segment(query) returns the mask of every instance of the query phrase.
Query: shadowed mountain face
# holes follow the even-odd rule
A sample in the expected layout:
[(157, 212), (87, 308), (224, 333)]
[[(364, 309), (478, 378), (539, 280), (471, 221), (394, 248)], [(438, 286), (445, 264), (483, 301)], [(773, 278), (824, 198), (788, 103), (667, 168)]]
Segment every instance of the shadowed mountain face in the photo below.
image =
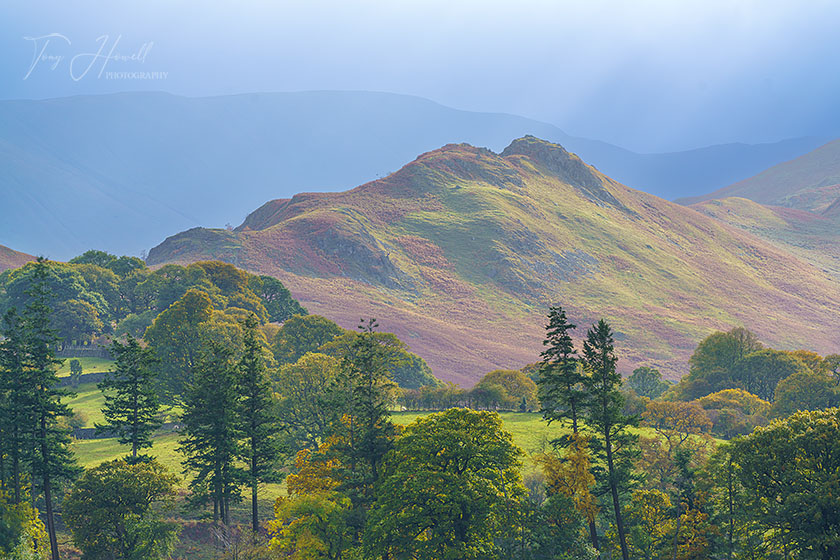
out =
[(682, 199), (677, 202), (689, 204), (715, 199), (734, 197), (745, 198), (762, 204), (779, 206), (808, 211), (817, 215), (825, 215), (831, 218), (838, 216), (840, 205), (840, 140), (835, 140), (795, 159), (778, 164), (754, 176), (705, 195)]
[(24, 265), (27, 262), (35, 260), (35, 257), (16, 251), (4, 246), (0, 245), (0, 273), (8, 269), (17, 268)]
[(549, 124), (510, 115), (458, 111), (417, 97), (365, 92), (306, 92), (187, 98), (159, 93), (132, 93), (35, 101), (0, 101), (0, 195), (3, 201), (0, 214), (4, 242), (21, 250), (65, 260), (93, 247), (119, 254), (138, 254), (166, 236), (194, 226), (222, 226), (227, 222), (238, 222), (263, 201), (308, 190), (337, 190), (387, 175), (417, 154), (451, 142), (466, 142), (499, 150), (512, 138), (532, 133), (563, 144), (626, 184), (669, 198), (703, 192), (724, 185), (813, 148), (815, 140), (807, 138), (757, 146), (727, 145), (671, 154), (638, 154), (601, 142), (571, 137)]
[(619, 184), (557, 145), (528, 136), (512, 142), (501, 154), (459, 143), (426, 153), (390, 176), (341, 193), (307, 193), (265, 203), (234, 230), (192, 229), (169, 238), (149, 253), (150, 264), (219, 258), (253, 271), (278, 276), (307, 308), (352, 328), (360, 317), (377, 316), (384, 329), (394, 331), (428, 362), (438, 376), (470, 386), (484, 372), (501, 367), (518, 367), (538, 359), (548, 305), (560, 303), (568, 310), (581, 338), (587, 326), (602, 316), (614, 325), (623, 373), (643, 364), (661, 368), (672, 379), (684, 374), (691, 351), (711, 330), (746, 325), (775, 347), (835, 351), (840, 334), (817, 326), (830, 323), (840, 300), (840, 287), (825, 272), (756, 237), (692, 210)]

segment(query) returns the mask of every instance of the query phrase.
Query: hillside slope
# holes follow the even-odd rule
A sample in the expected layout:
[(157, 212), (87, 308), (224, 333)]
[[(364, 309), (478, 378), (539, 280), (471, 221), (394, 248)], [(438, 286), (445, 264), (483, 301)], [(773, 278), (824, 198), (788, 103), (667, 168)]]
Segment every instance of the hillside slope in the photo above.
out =
[(745, 324), (773, 347), (837, 351), (840, 333), (822, 327), (833, 322), (840, 300), (840, 285), (816, 267), (756, 237), (690, 209), (623, 186), (556, 145), (530, 136), (515, 141), (500, 154), (467, 145), (450, 145), (424, 154), (390, 176), (341, 193), (307, 193), (269, 202), (254, 212), (234, 231), (195, 228), (169, 238), (149, 253), (150, 264), (217, 258), (280, 278), (306, 307), (352, 328), (360, 317), (376, 316), (385, 330), (393, 330), (430, 364), (437, 376), (469, 385), (485, 372), (498, 367), (518, 367), (538, 359), (547, 305), (558, 302), (568, 309), (581, 337), (589, 323), (606, 316), (616, 328), (621, 371), (628, 372), (641, 363), (658, 367), (672, 379), (684, 374), (692, 348), (710, 331)]
[(35, 260), (33, 256), (13, 250), (0, 244), (0, 273), (8, 269), (17, 268), (30, 261)]
[(517, 116), (455, 110), (418, 97), (370, 92), (321, 92), (269, 93), (193, 98), (150, 92), (78, 97), (56, 99), (0, 101), (0, 180), (0, 232), (5, 243), (31, 253), (65, 260), (93, 247), (119, 254), (138, 254), (166, 236), (197, 225), (221, 227), (227, 222), (237, 223), (256, 206), (273, 197), (285, 197), (304, 190), (338, 190), (386, 175), (420, 153), (454, 141), (500, 149), (513, 137), (531, 133), (565, 144), (623, 182), (670, 198), (714, 189), (811, 149), (815, 140), (807, 138), (757, 146), (727, 145), (673, 154), (637, 154), (605, 143), (568, 136), (555, 126)]
[(812, 212), (782, 206), (764, 205), (745, 198), (732, 197), (721, 199), (716, 199), (695, 203), (690, 207), (720, 221), (741, 229), (762, 238), (786, 251), (793, 253), (802, 259), (831, 274), (840, 282), (840, 216), (831, 208), (818, 214)]
[(780, 206), (803, 210), (818, 214), (835, 212), (840, 205), (840, 140), (835, 140), (795, 159), (774, 166), (754, 176), (705, 195), (677, 200), (684, 204), (692, 204), (708, 200), (735, 197), (744, 198), (763, 204)]

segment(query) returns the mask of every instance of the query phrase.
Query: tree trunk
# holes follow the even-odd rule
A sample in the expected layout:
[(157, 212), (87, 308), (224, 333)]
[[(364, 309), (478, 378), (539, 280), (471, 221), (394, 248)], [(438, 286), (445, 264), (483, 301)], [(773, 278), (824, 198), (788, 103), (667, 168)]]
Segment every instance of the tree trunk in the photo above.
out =
[(51, 554), (52, 560), (59, 560), (59, 555), (57, 543), (56, 532), (51, 491), (51, 483), (49, 471), (49, 453), (47, 445), (47, 438), (46, 417), (43, 411), (40, 415), (40, 431), (39, 436), (41, 447), (41, 458), (44, 470), (43, 475), (43, 486), (48, 533), (50, 542)]
[(615, 476), (615, 471), (613, 461), (611, 441), (608, 427), (605, 431), (605, 444), (607, 456), (609, 482), (614, 508), (616, 520), (616, 525), (620, 543), (623, 560), (629, 560), (627, 545), (618, 493), (617, 482)]
[(256, 441), (252, 436), (251, 457), (252, 497), (252, 529), (255, 534), (259, 532), (258, 505), (257, 501), (258, 487), (257, 456)]
[(14, 493), (14, 502), (16, 505), (20, 503), (21, 499), (20, 465), (20, 444), (19, 427), (16, 421), (13, 430), (12, 463), (12, 470)]
[(596, 525), (594, 519), (588, 521), (589, 524), (590, 536), (593, 548), (600, 551), (598, 543), (597, 530)]
[(56, 532), (52, 500), (51, 491), (50, 477), (46, 474), (43, 480), (46, 516), (47, 520), (47, 525), (51, 551), (51, 560), (59, 560), (59, 553), (57, 543)]
[(732, 460), (730, 455), (728, 462), (727, 474), (728, 488), (729, 524), (728, 545), (729, 543), (728, 559), (732, 560), (734, 552), (734, 490), (733, 483)]

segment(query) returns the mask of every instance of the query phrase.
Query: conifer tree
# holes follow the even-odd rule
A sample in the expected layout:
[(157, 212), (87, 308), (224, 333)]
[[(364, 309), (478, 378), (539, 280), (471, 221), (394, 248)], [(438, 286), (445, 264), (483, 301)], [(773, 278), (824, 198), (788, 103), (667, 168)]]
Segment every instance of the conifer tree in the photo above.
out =
[(588, 396), (583, 383), (584, 379), (569, 331), (577, 328), (567, 320), (565, 311), (558, 305), (549, 308), (549, 323), (546, 327), (546, 337), (542, 344), (547, 347), (541, 354), (540, 374), (538, 383), (544, 418), (550, 422), (566, 419), (571, 420), (573, 433), (578, 433), (578, 421), (581, 408)]
[(340, 463), (342, 484), (340, 488), (351, 498), (353, 514), (350, 524), (358, 538), (364, 525), (364, 519), (367, 510), (374, 501), (373, 487), (379, 476), (383, 457), (392, 448), (395, 431), (387, 406), (387, 390), (391, 384), (386, 356), (383, 347), (375, 335), (377, 324), (375, 318), (360, 322), (361, 334), (354, 339), (343, 359), (341, 369), (330, 390), (329, 404), (333, 417), (329, 435), (332, 439), (331, 452)]
[(62, 361), (55, 359), (54, 350), (59, 340), (51, 325), (51, 310), (49, 304), (52, 297), (47, 282), (49, 268), (44, 258), (39, 258), (34, 267), (31, 286), (27, 291), (28, 301), (23, 316), (23, 328), (25, 351), (25, 368), (34, 388), (31, 401), (31, 413), (35, 422), (33, 433), (31, 469), (33, 485), (38, 484), (44, 499), (46, 523), (50, 542), (52, 560), (59, 560), (54, 513), (53, 491), (60, 480), (74, 476), (79, 470), (75, 468), (68, 430), (60, 425), (59, 420), (73, 413), (60, 399), (68, 393), (55, 388), (57, 381), (56, 372)]
[(614, 341), (611, 327), (603, 319), (587, 331), (587, 338), (584, 344), (584, 362), (589, 374), (587, 384), (590, 396), (586, 409), (586, 420), (595, 433), (595, 441), (599, 444), (607, 469), (606, 473), (596, 469), (596, 478), (601, 474), (601, 481), (605, 483), (612, 499), (617, 529), (623, 560), (629, 560), (625, 529), (623, 521), (620, 494), (627, 489), (632, 481), (631, 460), (636, 437), (627, 432), (626, 428), (634, 424), (636, 419), (624, 415), (622, 411), (623, 397), (619, 390), (622, 382), (621, 377), (616, 371), (617, 359), (614, 352)]
[(179, 450), (185, 457), (183, 462), (186, 472), (192, 472), (193, 476), (190, 486), (196, 501), (210, 499), (214, 506), (214, 522), (221, 521), (224, 526), (229, 524), (229, 505), (240, 498), (240, 489), (243, 479), (243, 472), (237, 465), (240, 434), (238, 418), (239, 404), (236, 367), (232, 350), (216, 342), (209, 342), (195, 366), (193, 379), (187, 388), (182, 419), (183, 429)]
[(160, 406), (156, 383), (159, 361), (151, 348), (143, 348), (131, 335), (127, 335), (125, 345), (114, 340), (109, 351), (115, 360), (115, 369), (98, 386), (105, 396), (105, 403), (102, 410), (106, 423), (96, 426), (98, 431), (107, 431), (116, 433), (120, 444), (131, 446), (131, 455), (127, 462), (132, 465), (138, 461), (138, 451), (152, 446), (152, 434), (160, 425), (159, 416)]
[[(579, 443), (579, 417), (589, 395), (585, 384), (586, 378), (583, 373), (569, 332), (577, 327), (568, 321), (564, 310), (559, 306), (551, 306), (549, 310), (549, 322), (546, 328), (546, 337), (543, 343), (546, 348), (541, 354), (540, 374), (538, 384), (543, 416), (549, 422), (567, 419), (572, 423), (572, 436), (554, 442), (565, 446), (570, 442)], [(588, 521), (592, 546), (598, 548), (597, 530), (594, 517), (590, 515)]]
[(259, 484), (270, 479), (274, 469), (278, 448), (278, 425), (274, 412), (271, 388), (263, 355), (263, 345), (260, 340), (257, 328), (259, 324), (256, 315), (252, 314), (244, 321), (243, 353), (239, 363), (239, 415), (243, 440), (242, 449), (242, 458), (246, 461), (248, 481), (251, 491), (252, 521), (252, 529), (255, 534), (259, 529), (258, 506), (257, 497)]
[(25, 350), (22, 319), (15, 308), (10, 308), (4, 316), (3, 333), (4, 340), (0, 346), (0, 379), (2, 379), (2, 400), (0, 414), (3, 439), (1, 452), (5, 457), (4, 467), (7, 472), (4, 476), (5, 487), (11, 486), (11, 497), (15, 505), (22, 502), (22, 478), (24, 471), (30, 463), (32, 450), (31, 437), (35, 423), (32, 414), (34, 407), (32, 401), (34, 391), (29, 370), (25, 368)]

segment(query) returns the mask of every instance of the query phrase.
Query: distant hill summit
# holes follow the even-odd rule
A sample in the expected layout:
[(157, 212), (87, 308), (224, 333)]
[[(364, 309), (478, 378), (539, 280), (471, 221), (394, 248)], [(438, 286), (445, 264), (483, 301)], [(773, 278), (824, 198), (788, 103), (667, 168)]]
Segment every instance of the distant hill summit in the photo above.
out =
[(817, 214), (836, 215), (840, 206), (840, 139), (828, 143), (808, 153), (794, 159), (778, 164), (754, 176), (705, 195), (677, 200), (682, 204), (691, 204), (708, 200), (735, 197), (745, 198), (762, 204), (773, 205), (805, 210)]
[(384, 329), (396, 333), (427, 361), (439, 377), (469, 385), (490, 369), (522, 366), (536, 360), (542, 347), (544, 316), (549, 304), (562, 303), (584, 336), (587, 325), (604, 316), (614, 325), (624, 373), (641, 364), (659, 367), (672, 379), (686, 372), (688, 357), (700, 339), (713, 330), (746, 324), (774, 347), (835, 351), (840, 341), (839, 333), (819, 327), (833, 322), (840, 300), (840, 285), (820, 269), (763, 240), (690, 209), (621, 185), (558, 145), (528, 135), (514, 141), (499, 154), (466, 144), (451, 144), (423, 154), (391, 175), (348, 191), (333, 193), (305, 193), (268, 202), (255, 211), (235, 230), (194, 228), (169, 238), (149, 252), (149, 264), (221, 259), (253, 271), (278, 276), (306, 308), (352, 328), (360, 317), (377, 316)]
[(65, 260), (95, 247), (117, 254), (138, 254), (164, 237), (195, 226), (221, 227), (228, 222), (236, 223), (264, 201), (309, 190), (334, 191), (385, 176), (416, 155), (450, 142), (465, 142), (500, 151), (513, 137), (532, 134), (563, 144), (626, 184), (669, 198), (705, 192), (747, 176), (816, 147), (814, 139), (805, 138), (754, 146), (734, 144), (671, 154), (637, 154), (606, 143), (569, 136), (553, 125), (517, 116), (456, 110), (418, 97), (383, 93), (335, 92), (263, 93), (197, 98), (145, 92), (39, 100), (0, 100), (0, 221), (4, 242), (21, 250)]
[(10, 269), (17, 268), (24, 265), (27, 262), (35, 260), (34, 256), (16, 251), (4, 246), (0, 245), (0, 272)]

